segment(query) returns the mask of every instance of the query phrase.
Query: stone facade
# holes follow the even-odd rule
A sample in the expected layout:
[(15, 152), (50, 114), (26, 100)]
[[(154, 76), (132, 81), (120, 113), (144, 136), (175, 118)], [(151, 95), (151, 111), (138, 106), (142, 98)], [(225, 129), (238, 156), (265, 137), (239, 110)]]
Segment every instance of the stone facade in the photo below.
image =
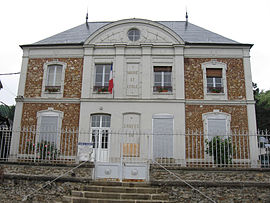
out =
[[(218, 111), (230, 114), (231, 116), (230, 128), (231, 132), (240, 135), (245, 133), (249, 131), (248, 130), (247, 107), (244, 105), (185, 105), (186, 113), (186, 131), (188, 134), (196, 132), (194, 136), (186, 136), (186, 158), (201, 159), (205, 157), (205, 150), (206, 152), (205, 145), (204, 124), (201, 116), (205, 113), (212, 112), (215, 110), (220, 110)], [(235, 137), (235, 135), (232, 139), (233, 146), (236, 146), (237, 150), (238, 157), (233, 157), (243, 159), (249, 157), (249, 139), (247, 136), (243, 136)], [(205, 162), (205, 164), (210, 167), (212, 163)], [(191, 167), (193, 163), (189, 163)]]
[[(227, 69), (226, 76), (227, 80), (228, 100), (246, 100), (245, 79), (243, 61), (243, 59), (237, 58), (220, 58), (214, 60), (227, 64)], [(203, 72), (201, 66), (202, 63), (210, 61), (214, 59), (207, 58), (185, 58), (184, 62), (185, 70), (185, 99), (204, 99), (203, 84)]]
[(58, 61), (66, 63), (67, 65), (65, 72), (64, 90), (64, 94), (63, 97), (66, 98), (80, 98), (81, 94), (82, 81), (83, 59), (84, 58), (31, 58), (33, 59), (29, 59), (29, 62), (27, 68), (27, 76), (25, 86), (25, 92), (24, 96), (25, 98), (32, 97), (30, 98), (37, 97), (41, 97), (42, 88), (43, 74), (44, 72), (43, 67), (44, 63), (52, 61)]
[(48, 110), (48, 108), (52, 108), (56, 110), (60, 111), (64, 113), (64, 115), (62, 123), (62, 128), (79, 128), (79, 124), (80, 104), (74, 103), (24, 103), (23, 107), (22, 120), (21, 126), (25, 126), (29, 127), (38, 125), (37, 124), (37, 112), (43, 110)]
[(204, 113), (213, 112), (213, 110), (219, 110), (220, 112), (224, 112), (230, 114), (231, 116), (231, 122), (230, 126), (232, 131), (241, 132), (247, 131), (248, 129), (247, 111), (247, 107), (244, 105), (205, 105), (201, 104), (203, 105), (187, 105), (185, 106), (186, 118), (186, 131), (191, 130), (197, 130), (203, 132), (204, 128), (203, 127), (202, 114)]

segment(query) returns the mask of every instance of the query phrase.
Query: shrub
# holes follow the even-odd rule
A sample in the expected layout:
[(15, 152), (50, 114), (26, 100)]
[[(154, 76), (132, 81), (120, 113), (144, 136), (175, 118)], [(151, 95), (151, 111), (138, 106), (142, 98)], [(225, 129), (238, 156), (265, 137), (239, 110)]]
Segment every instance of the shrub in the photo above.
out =
[(214, 161), (214, 163), (221, 167), (223, 166), (227, 166), (228, 164), (232, 164), (232, 142), (230, 137), (226, 138), (227, 137), (217, 136), (215, 137), (214, 137), (210, 140), (206, 140), (206, 153), (213, 157)]

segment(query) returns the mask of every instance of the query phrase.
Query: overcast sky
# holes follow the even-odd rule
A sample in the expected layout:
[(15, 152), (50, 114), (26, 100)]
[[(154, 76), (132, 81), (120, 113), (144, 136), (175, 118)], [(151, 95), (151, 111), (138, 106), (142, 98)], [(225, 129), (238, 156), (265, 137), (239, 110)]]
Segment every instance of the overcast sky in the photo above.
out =
[[(0, 43), (1, 47), (0, 52), (0, 74), (5, 73), (19, 72), (21, 67), (22, 55), (22, 51), (19, 45), (26, 44), (30, 44), (71, 28), (84, 23), (87, 9), (89, 13), (89, 21), (113, 21), (131, 18), (141, 18), (156, 21), (184, 21), (186, 8), (187, 8), (189, 16), (189, 22), (239, 42), (244, 43), (255, 44), (251, 50), (251, 64), (253, 77), (253, 81), (257, 83), (259, 88), (266, 90), (270, 89), (270, 68), (268, 60), (270, 57), (270, 53), (268, 49), (270, 46), (270, 30), (269, 26), (270, 14), (270, 0), (264, 0), (169, 0), (165, 1), (153, 0), (138, 0), (134, 1), (122, 0), (44, 0), (10, 0), (8, 1), (0, 1)], [(10, 105), (15, 104), (15, 98), (17, 94), (19, 75), (11, 76), (0, 76), (4, 88), (0, 90), (0, 101)]]

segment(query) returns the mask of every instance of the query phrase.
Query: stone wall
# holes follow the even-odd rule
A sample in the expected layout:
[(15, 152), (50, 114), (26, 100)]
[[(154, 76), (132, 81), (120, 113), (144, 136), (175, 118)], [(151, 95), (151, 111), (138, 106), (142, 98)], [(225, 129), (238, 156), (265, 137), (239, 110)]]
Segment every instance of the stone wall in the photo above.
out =
[(36, 58), (32, 59), (29, 59), (27, 70), (27, 74), (25, 86), (25, 92), (24, 96), (25, 98), (34, 97), (41, 97), (42, 86), (43, 76), (44, 71), (43, 68), (44, 63), (52, 61), (57, 61), (66, 63), (67, 65), (65, 72), (64, 91), (63, 97), (66, 98), (80, 98), (81, 96), (82, 77), (83, 65), (83, 58)]
[[(212, 202), (223, 203), (233, 203), (231, 202), (240, 203), (246, 203), (251, 202), (266, 203), (270, 201), (270, 191), (269, 184), (263, 185), (254, 184), (250, 185), (241, 184), (221, 184), (217, 183), (217, 184), (202, 183), (198, 184), (194, 183), (191, 183), (198, 191), (193, 190), (185, 184), (179, 182), (177, 183), (168, 183), (161, 186), (163, 191), (169, 193), (169, 199), (174, 202), (187, 202), (191, 203), (195, 202), (206, 203)], [(198, 193), (199, 190), (202, 194)]]
[[(150, 181), (151, 185), (161, 187), (163, 192), (168, 192), (171, 202), (210, 202), (209, 198), (217, 202), (270, 202), (270, 169), (220, 168), (190, 168), (168, 167), (172, 174), (157, 166), (151, 166), (150, 173)], [(77, 165), (57, 165), (35, 164), (0, 163), (0, 168), (4, 168), (4, 181), (0, 183), (0, 202), (21, 202), (23, 198), (61, 174), (70, 170)], [(83, 190), (84, 187), (92, 183), (93, 165), (87, 164), (76, 169), (56, 181), (29, 198), (27, 202), (48, 202), (61, 201), (63, 196), (68, 196), (72, 190)], [(193, 187), (191, 188), (186, 183)], [(198, 192), (199, 190), (203, 195)]]
[[(163, 190), (170, 194), (169, 195), (171, 200), (177, 202), (211, 202), (211, 200), (218, 202), (269, 202), (270, 200), (270, 170), (235, 169), (213, 168), (208, 169), (197, 168), (199, 169), (189, 168), (183, 168), (179, 169), (175, 168), (170, 168), (170, 170), (174, 175), (170, 174), (163, 169), (159, 168), (153, 168), (152, 166), (150, 179), (152, 184), (161, 186)], [(187, 184), (191, 185), (193, 189), (189, 186)], [(203, 195), (198, 192), (199, 190)]]
[[(253, 182), (260, 183), (270, 183), (270, 169), (254, 169), (248, 168), (250, 169), (240, 168), (186, 168), (168, 167), (169, 171), (170, 170), (183, 180), (187, 181), (216, 182), (238, 182), (249, 183)], [(171, 175), (163, 169), (158, 167), (152, 167), (151, 170), (150, 177), (151, 181), (176, 181), (176, 177)]]
[[(203, 72), (201, 66), (202, 63), (207, 62), (213, 60), (209, 58), (185, 58), (184, 62), (185, 82), (185, 99), (204, 99), (203, 84)], [(243, 59), (231, 58), (225, 58), (221, 59), (215, 59), (219, 62), (227, 64), (227, 73), (226, 71), (227, 84), (228, 100), (242, 100), (246, 99), (245, 81), (244, 74)]]
[(89, 163), (83, 165), (73, 170), (72, 169), (78, 165), (68, 165), (60, 164), (56, 165), (42, 164), (33, 163), (29, 164), (25, 163), (0, 163), (0, 168), (4, 169), (4, 181), (0, 183), (0, 202), (22, 202), (22, 200), (25, 196), (30, 194), (44, 185), (63, 174), (66, 174), (60, 178), (56, 181), (29, 198), (27, 202), (48, 202), (61, 201), (63, 196), (70, 194), (71, 190), (79, 190), (83, 188), (86, 184), (92, 181), (93, 165)]

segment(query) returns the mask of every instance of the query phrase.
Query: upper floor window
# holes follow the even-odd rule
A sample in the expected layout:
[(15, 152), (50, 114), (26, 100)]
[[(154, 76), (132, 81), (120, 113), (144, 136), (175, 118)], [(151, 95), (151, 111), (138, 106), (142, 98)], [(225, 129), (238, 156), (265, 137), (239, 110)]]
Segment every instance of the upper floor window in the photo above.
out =
[(57, 97), (61, 97), (63, 96), (64, 82), (65, 75), (66, 63), (57, 61), (53, 61), (49, 62), (46, 62), (43, 67), (44, 68), (43, 83), (42, 92), (42, 96)]
[(95, 80), (94, 89), (93, 89), (94, 91), (99, 93), (102, 92), (109, 92), (108, 87), (109, 89), (109, 83), (111, 67), (111, 64), (97, 64), (95, 65), (96, 69)]
[(62, 70), (63, 70), (62, 65), (49, 65), (47, 69), (47, 78), (46, 82), (45, 91), (51, 92), (51, 91), (55, 92), (59, 92), (61, 90), (61, 86)]
[(223, 85), (222, 82), (222, 69), (208, 68), (206, 69), (207, 85), (207, 93), (223, 93), (224, 91)]
[(212, 60), (208, 62), (202, 63), (203, 77), (203, 81), (204, 99), (219, 99), (226, 100), (227, 98), (227, 89), (226, 74), (227, 66), (225, 63), (219, 62), (216, 60)]
[(155, 66), (154, 69), (154, 84), (153, 91), (156, 92), (172, 92), (172, 67), (170, 66)]

